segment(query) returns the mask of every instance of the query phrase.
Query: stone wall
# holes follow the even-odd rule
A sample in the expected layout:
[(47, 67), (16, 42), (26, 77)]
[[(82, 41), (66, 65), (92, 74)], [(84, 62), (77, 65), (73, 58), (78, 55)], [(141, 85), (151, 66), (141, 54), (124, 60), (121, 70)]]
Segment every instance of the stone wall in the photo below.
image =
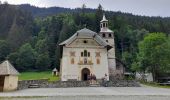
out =
[(44, 79), (40, 80), (31, 80), (19, 81), (18, 84), (18, 89), (21, 90), (19, 89), (23, 89), (30, 88), (28, 87), (32, 84), (38, 84), (40, 88), (59, 88), (74, 87), (88, 87), (89, 86), (89, 82), (85, 81), (63, 81), (49, 82), (48, 79)]
[(107, 82), (107, 86), (110, 87), (140, 87), (140, 84), (134, 80), (114, 80), (116, 81), (111, 81)]
[[(43, 79), (41, 80), (33, 80), (19, 81), (18, 84), (18, 88), (19, 90), (24, 89), (30, 88), (28, 87), (32, 84), (38, 84), (40, 88), (60, 88), (75, 87), (89, 87), (90, 85), (88, 81), (63, 81), (49, 82), (48, 79)], [(138, 87), (140, 86), (139, 83), (133, 80), (114, 80), (107, 82), (107, 85), (110, 87)], [(99, 86), (103, 86), (103, 82), (100, 80), (98, 80)]]
[(19, 81), (18, 83), (18, 87), (19, 91), (21, 89), (26, 89), (32, 84), (39, 84), (40, 85), (48, 83), (48, 79), (42, 79), (40, 80), (27, 80)]

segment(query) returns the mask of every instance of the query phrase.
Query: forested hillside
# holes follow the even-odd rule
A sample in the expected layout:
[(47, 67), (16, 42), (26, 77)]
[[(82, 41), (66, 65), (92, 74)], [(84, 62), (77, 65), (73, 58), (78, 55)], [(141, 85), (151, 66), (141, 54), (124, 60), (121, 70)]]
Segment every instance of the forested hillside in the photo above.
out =
[[(18, 8), (26, 10), (32, 13), (33, 17), (45, 17), (58, 14), (63, 13), (67, 13), (80, 12), (81, 10), (81, 8), (72, 9), (68, 8), (58, 7), (54, 7), (44, 8), (46, 7), (41, 8), (33, 6), (32, 6), (29, 4), (23, 4), (21, 5), (16, 5)], [(93, 12), (94, 14), (95, 10), (95, 9), (94, 9), (87, 8), (83, 10), (88, 13)]]
[(142, 41), (147, 34), (155, 32), (162, 32), (167, 38), (170, 33), (170, 18), (169, 18), (138, 16), (126, 13), (106, 11), (103, 11), (101, 5), (96, 9), (87, 9), (84, 7), (77, 9), (71, 9), (52, 7), (54, 8), (41, 8), (33, 7), (29, 5), (17, 5), (17, 6), (6, 4), (1, 4), (0, 7), (0, 62), (8, 58), (14, 65), (20, 71), (39, 70), (37, 71), (52, 69), (56, 66), (59, 70), (60, 54), (60, 49), (57, 44), (68, 38), (78, 30), (82, 28), (86, 27), (94, 31), (99, 32), (100, 25), (100, 21), (104, 12), (109, 22), (109, 27), (115, 32), (116, 52), (116, 57), (124, 62), (129, 69), (131, 69), (133, 63), (137, 61), (137, 53), (139, 52), (138, 45), (139, 41)]
[[(10, 43), (15, 42), (19, 43), (20, 44), (25, 41), (26, 41), (29, 36), (31, 37), (33, 33), (32, 28), (33, 30), (33, 19), (31, 13), (25, 11), (21, 11), (21, 10), (16, 8), (16, 7), (6, 4), (2, 4), (4, 5), (0, 5), (0, 26), (1, 24), (0, 31), (0, 39), (6, 39), (10, 41), (11, 40), (15, 40), (10, 42)], [(17, 38), (20, 38), (20, 40), (17, 40)], [(20, 33), (25, 33), (23, 34), (18, 34)]]

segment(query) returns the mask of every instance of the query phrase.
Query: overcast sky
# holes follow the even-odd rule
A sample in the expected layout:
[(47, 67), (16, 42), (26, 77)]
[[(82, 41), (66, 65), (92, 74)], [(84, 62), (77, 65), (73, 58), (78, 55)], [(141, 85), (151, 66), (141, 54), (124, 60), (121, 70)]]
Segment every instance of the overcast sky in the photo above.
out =
[(136, 15), (142, 15), (153, 16), (157, 16), (170, 17), (170, 0), (0, 0), (1, 1), (3, 2), (6, 1), (10, 4), (20, 4), (29, 3), (29, 4), (41, 7), (47, 7), (56, 6), (70, 8), (75, 8), (83, 6), (81, 5), (83, 4), (87, 4), (85, 5), (89, 8), (97, 8), (97, 7), (99, 4), (100, 3), (103, 7), (106, 10), (119, 11), (132, 13)]

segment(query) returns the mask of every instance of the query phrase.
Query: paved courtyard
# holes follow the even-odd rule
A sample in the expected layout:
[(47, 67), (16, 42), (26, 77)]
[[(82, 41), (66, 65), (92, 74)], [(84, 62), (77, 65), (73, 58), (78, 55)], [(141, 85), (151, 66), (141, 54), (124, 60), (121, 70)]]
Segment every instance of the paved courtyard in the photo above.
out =
[(0, 100), (2, 99), (5, 100), (170, 100), (170, 89), (157, 88), (153, 87), (84, 87), (82, 88), (42, 88), (32, 89), (28, 89), (12, 92), (0, 93)]

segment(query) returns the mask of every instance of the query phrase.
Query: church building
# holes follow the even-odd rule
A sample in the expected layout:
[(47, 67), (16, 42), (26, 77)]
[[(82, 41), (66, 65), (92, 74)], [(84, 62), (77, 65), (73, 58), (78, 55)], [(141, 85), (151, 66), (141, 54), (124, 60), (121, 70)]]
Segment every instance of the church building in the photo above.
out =
[[(83, 81), (88, 79), (88, 75), (95, 75), (97, 79), (101, 79), (106, 75), (108, 76), (113, 75), (115, 74), (117, 70), (116, 67), (115, 50), (114, 39), (114, 32), (108, 28), (108, 21), (104, 15), (102, 20), (100, 22), (100, 31), (101, 32), (97, 33), (86, 28), (82, 29), (78, 31), (72, 36), (70, 38), (59, 44), (62, 49), (62, 56), (60, 65), (60, 69), (61, 81), (67, 81), (72, 80)], [(109, 76), (108, 79), (106, 80), (109, 80)]]

